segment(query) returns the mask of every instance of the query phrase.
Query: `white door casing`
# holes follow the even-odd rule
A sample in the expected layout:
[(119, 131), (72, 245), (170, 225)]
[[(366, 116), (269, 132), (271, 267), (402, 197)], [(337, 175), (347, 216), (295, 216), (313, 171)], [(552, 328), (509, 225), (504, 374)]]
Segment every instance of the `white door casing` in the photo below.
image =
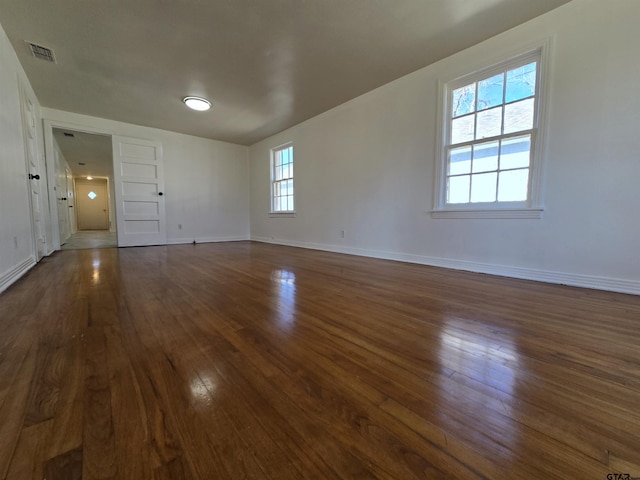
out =
[(37, 125), (36, 115), (34, 101), (29, 95), (24, 85), (20, 81), (21, 106), (25, 147), (25, 157), (30, 203), (34, 253), (36, 261), (38, 261), (47, 254), (47, 249), (45, 227), (44, 209), (45, 204), (42, 197), (41, 192), (42, 185), (46, 185), (46, 175), (40, 172), (38, 154)]
[(132, 246), (161, 245), (166, 244), (166, 234), (162, 148), (160, 142), (113, 135), (112, 140), (113, 149), (118, 247)]

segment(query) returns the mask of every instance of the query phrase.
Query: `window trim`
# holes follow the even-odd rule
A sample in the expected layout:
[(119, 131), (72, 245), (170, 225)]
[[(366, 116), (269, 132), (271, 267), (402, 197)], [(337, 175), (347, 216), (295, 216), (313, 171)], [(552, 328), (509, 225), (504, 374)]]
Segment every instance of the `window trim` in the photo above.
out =
[[(435, 169), (432, 218), (452, 218), (456, 219), (477, 218), (507, 218), (520, 219), (525, 218), (540, 219), (544, 210), (542, 201), (544, 164), (546, 144), (545, 139), (549, 123), (547, 114), (548, 110), (548, 81), (550, 69), (550, 60), (553, 37), (549, 37), (498, 55), (495, 55), (482, 66), (438, 81), (438, 100)], [(449, 109), (450, 105), (449, 97), (454, 89), (467, 83), (479, 81), (483, 77), (505, 71), (512, 64), (534, 58), (538, 59), (537, 76), (538, 89), (536, 109), (532, 134), (532, 146), (531, 163), (529, 169), (529, 199), (522, 202), (504, 202), (453, 204), (446, 204), (446, 184), (448, 136), (450, 127)]]
[(270, 206), (269, 211), (269, 217), (295, 217), (296, 213), (295, 208), (296, 204), (295, 193), (295, 153), (294, 158), (291, 168), (292, 172), (291, 177), (290, 177), (294, 185), (293, 191), (294, 209), (292, 210), (274, 210), (274, 184), (276, 180), (274, 180), (275, 157), (277, 153), (291, 147), (293, 153), (293, 142), (290, 141), (270, 149), (270, 195), (269, 202)]

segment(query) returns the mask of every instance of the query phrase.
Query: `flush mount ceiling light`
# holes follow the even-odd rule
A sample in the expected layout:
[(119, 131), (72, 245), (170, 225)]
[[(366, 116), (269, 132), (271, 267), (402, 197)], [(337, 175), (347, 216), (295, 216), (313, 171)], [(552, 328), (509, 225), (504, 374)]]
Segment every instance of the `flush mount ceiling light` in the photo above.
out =
[(192, 96), (184, 97), (182, 101), (190, 108), (194, 110), (200, 111), (204, 111), (208, 110), (211, 106), (211, 102), (201, 97)]
[(87, 176), (86, 178), (87, 180), (91, 180), (94, 178), (91, 176)]

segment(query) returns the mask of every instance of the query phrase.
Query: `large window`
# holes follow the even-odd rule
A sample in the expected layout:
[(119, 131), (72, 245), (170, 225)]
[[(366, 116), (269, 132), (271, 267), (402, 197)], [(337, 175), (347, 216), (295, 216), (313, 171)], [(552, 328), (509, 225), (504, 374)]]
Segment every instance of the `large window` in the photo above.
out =
[(272, 149), (271, 154), (271, 213), (294, 213), (294, 187), (293, 172), (294, 156), (292, 143), (288, 144)]
[(531, 210), (538, 206), (537, 181), (533, 174), (536, 162), (536, 151), (539, 147), (541, 62), (543, 48), (473, 74), (460, 77), (445, 84), (443, 90), (443, 141), (435, 211), (462, 211)]

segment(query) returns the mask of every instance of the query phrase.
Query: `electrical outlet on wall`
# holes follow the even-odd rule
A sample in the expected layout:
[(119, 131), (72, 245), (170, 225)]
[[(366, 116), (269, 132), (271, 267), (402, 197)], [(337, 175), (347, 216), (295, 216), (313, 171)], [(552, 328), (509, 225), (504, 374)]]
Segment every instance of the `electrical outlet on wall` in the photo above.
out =
[(182, 228), (182, 224), (178, 224), (178, 229), (181, 230)]
[(14, 248), (17, 249), (18, 247), (18, 238), (17, 236), (13, 236), (13, 238)]
[(341, 238), (345, 238), (346, 234), (345, 230), (341, 230), (340, 233)]

